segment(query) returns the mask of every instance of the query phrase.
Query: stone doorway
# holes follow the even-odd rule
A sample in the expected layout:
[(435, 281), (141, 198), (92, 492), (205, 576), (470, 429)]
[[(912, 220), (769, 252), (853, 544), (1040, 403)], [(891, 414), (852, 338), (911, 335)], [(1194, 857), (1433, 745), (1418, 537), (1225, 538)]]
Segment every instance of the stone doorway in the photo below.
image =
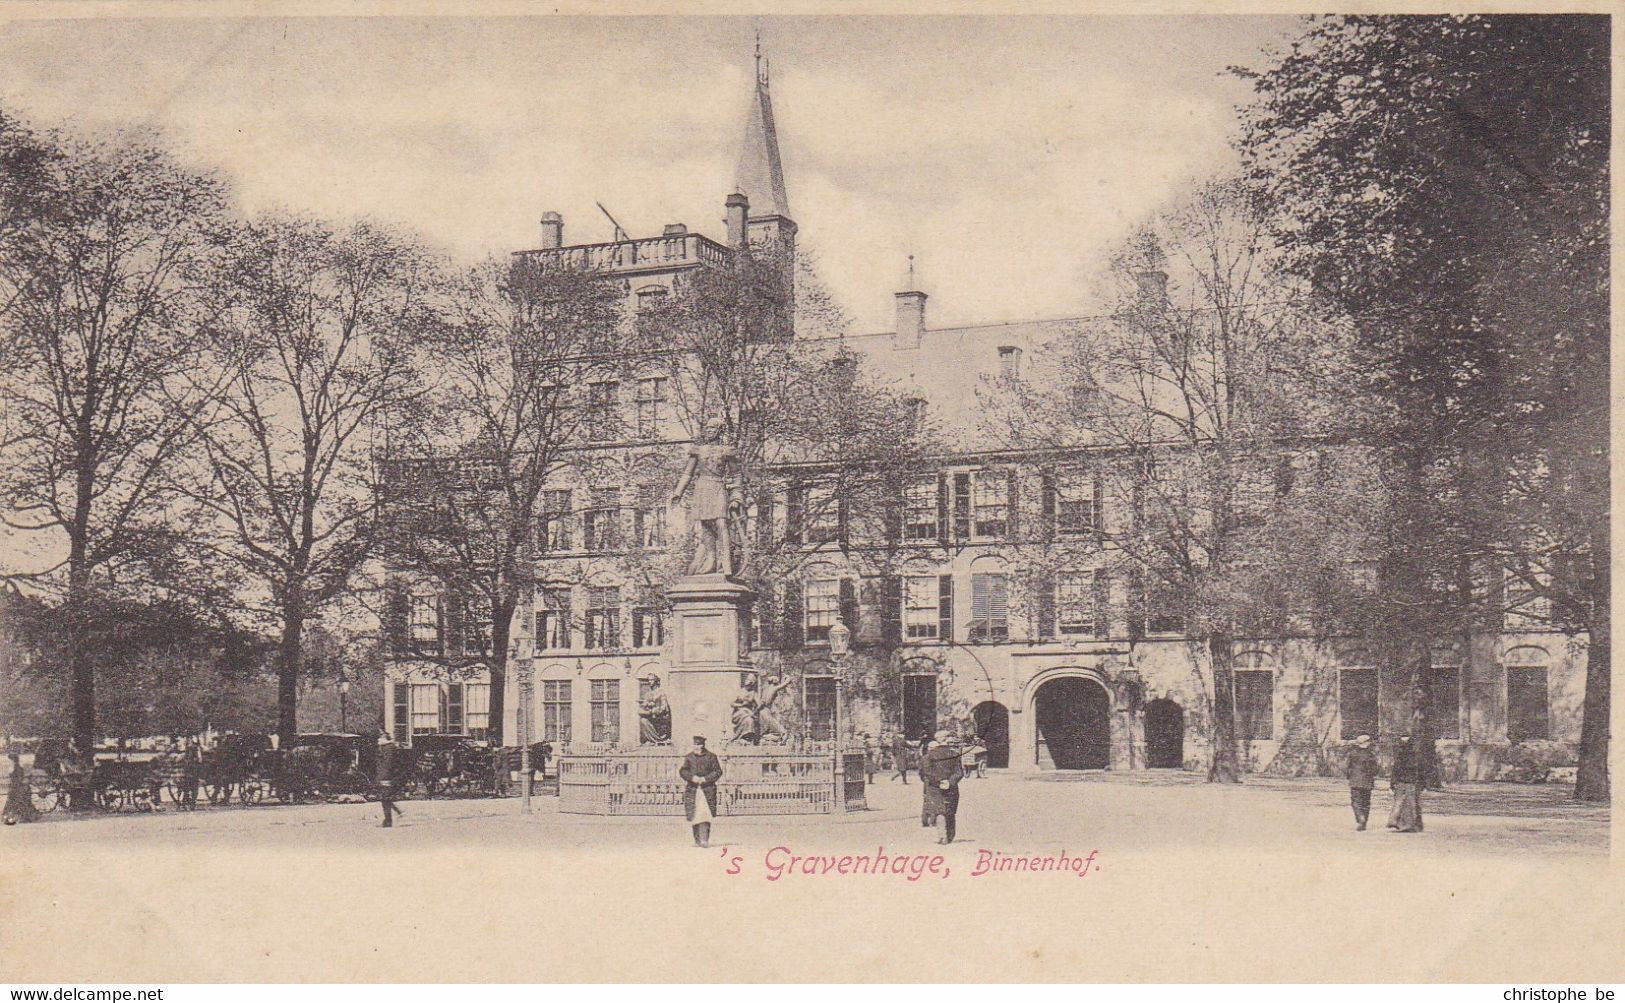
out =
[(1010, 745), (1009, 712), (1005, 706), (995, 701), (986, 701), (973, 708), (972, 715), (976, 733), (983, 741), (987, 750), (987, 767), (992, 768), (1007, 768), (1009, 764)]
[(1104, 769), (1110, 766), (1110, 699), (1104, 686), (1092, 679), (1072, 676), (1049, 680), (1040, 686), (1033, 698), (1039, 761), (1051, 760), (1056, 769)]
[(1161, 768), (1174, 769), (1183, 768), (1184, 713), (1182, 707), (1171, 699), (1163, 698), (1151, 701), (1145, 706), (1144, 719), (1147, 766), (1154, 769)]

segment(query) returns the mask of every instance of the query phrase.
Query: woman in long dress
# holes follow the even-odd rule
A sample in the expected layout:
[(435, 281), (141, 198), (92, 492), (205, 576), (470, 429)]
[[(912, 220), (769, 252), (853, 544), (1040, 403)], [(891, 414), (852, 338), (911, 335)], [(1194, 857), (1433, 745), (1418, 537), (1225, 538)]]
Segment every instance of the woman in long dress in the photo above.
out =
[(1400, 737), (1396, 750), (1391, 775), (1391, 786), (1393, 794), (1393, 803), (1387, 828), (1400, 832), (1423, 832), (1423, 824), (1420, 806), (1420, 768), (1414, 744), (1410, 736)]

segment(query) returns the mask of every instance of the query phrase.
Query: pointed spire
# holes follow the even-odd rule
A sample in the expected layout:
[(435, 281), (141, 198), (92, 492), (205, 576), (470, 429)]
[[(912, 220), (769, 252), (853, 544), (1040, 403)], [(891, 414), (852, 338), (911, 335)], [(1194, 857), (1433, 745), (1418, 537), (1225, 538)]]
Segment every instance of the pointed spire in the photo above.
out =
[(789, 208), (769, 90), (767, 60), (761, 53), (759, 32), (757, 36), (755, 93), (747, 116), (743, 142), (736, 171), (735, 191), (745, 194), (749, 199), (753, 216), (775, 215), (789, 217)]

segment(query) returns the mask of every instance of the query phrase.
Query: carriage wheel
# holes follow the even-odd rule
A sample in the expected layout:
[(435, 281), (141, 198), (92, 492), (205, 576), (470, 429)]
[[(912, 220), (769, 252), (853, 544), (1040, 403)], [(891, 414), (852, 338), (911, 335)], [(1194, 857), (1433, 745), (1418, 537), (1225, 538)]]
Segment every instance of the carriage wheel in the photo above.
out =
[(66, 793), (59, 783), (52, 781), (46, 781), (36, 786), (31, 786), (30, 795), (34, 808), (41, 813), (48, 813), (62, 806), (66, 799)]
[(240, 800), (245, 804), (257, 805), (264, 802), (267, 793), (265, 781), (259, 780), (249, 780), (243, 782), (240, 791)]
[(102, 786), (94, 789), (91, 796), (94, 803), (105, 811), (117, 811), (122, 805), (123, 793), (120, 789), (110, 786)]
[(208, 781), (202, 785), (205, 796), (211, 804), (225, 804), (229, 803), (232, 791), (232, 785), (228, 782)]

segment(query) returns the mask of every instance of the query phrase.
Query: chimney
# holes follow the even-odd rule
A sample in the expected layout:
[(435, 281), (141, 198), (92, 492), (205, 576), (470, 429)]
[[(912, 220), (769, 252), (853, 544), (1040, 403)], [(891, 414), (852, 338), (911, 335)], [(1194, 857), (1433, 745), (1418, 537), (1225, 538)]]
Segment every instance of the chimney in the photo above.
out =
[(1168, 274), (1158, 269), (1135, 272), (1138, 295), (1142, 303), (1149, 306), (1162, 306), (1167, 300)]
[(925, 304), (928, 297), (926, 293), (919, 291), (906, 291), (896, 293), (896, 327), (894, 349), (911, 349), (918, 348), (925, 328)]
[(748, 198), (743, 194), (737, 192), (729, 195), (725, 201), (726, 211), (727, 237), (729, 246), (736, 250), (744, 250), (747, 244), (747, 223), (749, 208)]
[(666, 224), (663, 230), (663, 236), (670, 237), (687, 235), (688, 230), (685, 224), (679, 223)]
[(562, 247), (563, 222), (562, 217), (558, 212), (548, 211), (541, 216), (542, 242), (541, 249), (556, 249)]
[(1020, 348), (1015, 346), (1006, 345), (999, 347), (998, 351), (1000, 363), (1000, 373), (1002, 377), (1014, 379), (1019, 376), (1019, 368), (1022, 352)]

